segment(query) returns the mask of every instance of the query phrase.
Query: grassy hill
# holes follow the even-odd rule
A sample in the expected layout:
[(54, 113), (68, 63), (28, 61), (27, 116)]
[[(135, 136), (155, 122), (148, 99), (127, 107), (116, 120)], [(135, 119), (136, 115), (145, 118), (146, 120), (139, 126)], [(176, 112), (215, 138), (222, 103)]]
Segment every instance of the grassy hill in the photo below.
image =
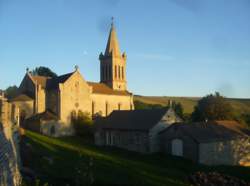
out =
[[(53, 138), (47, 137), (28, 131), (27, 130), (25, 136), (22, 140), (22, 144), (28, 149), (23, 149), (29, 156), (24, 163), (27, 166), (34, 170), (41, 181), (41, 183), (49, 183), (50, 186), (59, 186), (69, 185), (74, 186), (79, 182), (83, 185), (88, 185), (89, 175), (93, 175), (95, 185), (125, 184), (130, 185), (174, 185), (178, 186), (189, 185), (187, 178), (189, 175), (197, 171), (214, 171), (214, 170), (241, 178), (247, 181), (250, 181), (250, 168), (242, 167), (221, 166), (215, 167), (209, 167), (198, 165), (186, 160), (165, 155), (156, 154), (154, 155), (142, 155), (138, 153), (129, 152), (124, 150), (109, 148), (102, 148), (94, 146), (92, 142), (78, 137)], [(94, 166), (89, 166), (90, 162), (92, 162)]]
[[(154, 104), (167, 105), (169, 100), (170, 100), (181, 103), (184, 108), (184, 113), (189, 114), (193, 112), (194, 107), (197, 103), (200, 98), (196, 97), (166, 97), (168, 96), (161, 97), (145, 96), (141, 96), (135, 95), (134, 98), (135, 101), (139, 101), (148, 104)], [(229, 102), (230, 102), (236, 113), (240, 115), (243, 114), (250, 114), (250, 99), (241, 99), (231, 98), (227, 98)]]

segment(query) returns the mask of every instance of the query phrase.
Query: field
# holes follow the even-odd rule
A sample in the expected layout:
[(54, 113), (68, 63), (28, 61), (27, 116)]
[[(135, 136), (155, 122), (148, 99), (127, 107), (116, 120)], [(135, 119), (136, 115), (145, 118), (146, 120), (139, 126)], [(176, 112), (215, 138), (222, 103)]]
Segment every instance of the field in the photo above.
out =
[(187, 160), (182, 159), (161, 154), (148, 155), (144, 155), (123, 150), (110, 148), (102, 148), (94, 146), (92, 140), (85, 140), (79, 137), (52, 138), (43, 136), (26, 130), (25, 136), (22, 140), (22, 143), (29, 148), (24, 151), (29, 154), (29, 158), (26, 157), (24, 164), (34, 170), (41, 183), (48, 183), (53, 186), (76, 185), (79, 183), (82, 185), (89, 185), (92, 179), (96, 185), (105, 184), (105, 185), (116, 184), (139, 185), (189, 185), (187, 176), (197, 171), (213, 171), (215, 170), (226, 174), (235, 176), (250, 182), (250, 168), (225, 166), (213, 167), (209, 167), (198, 165)]
[[(181, 103), (184, 108), (184, 113), (189, 114), (193, 112), (194, 107), (197, 103), (200, 98), (196, 97), (168, 97), (166, 96), (162, 97), (144, 96), (140, 96), (136, 95), (138, 96), (134, 96), (134, 100), (149, 104), (159, 104), (165, 106), (163, 105), (168, 105), (168, 101), (170, 100)], [(231, 98), (227, 98), (227, 99), (231, 104), (237, 114), (241, 115), (242, 114), (250, 114), (250, 99), (241, 99)]]

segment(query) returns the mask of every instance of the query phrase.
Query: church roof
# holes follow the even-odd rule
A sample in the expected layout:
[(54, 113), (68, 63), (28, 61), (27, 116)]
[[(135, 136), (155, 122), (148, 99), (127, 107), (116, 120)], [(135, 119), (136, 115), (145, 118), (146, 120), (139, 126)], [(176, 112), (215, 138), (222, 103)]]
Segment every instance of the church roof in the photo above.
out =
[(87, 82), (89, 86), (91, 86), (93, 89), (93, 93), (100, 94), (118, 95), (131, 95), (131, 93), (127, 91), (120, 91), (111, 89), (110, 87), (103, 83), (89, 82)]
[(66, 74), (59, 76), (55, 77), (51, 79), (49, 79), (49, 81), (47, 83), (47, 88), (50, 89), (56, 89), (58, 88), (60, 83), (63, 83), (69, 79), (74, 72)]
[(165, 108), (161, 109), (154, 109), (136, 110), (132, 110), (128, 111), (128, 110), (117, 111), (113, 111), (109, 116), (105, 118), (101, 118), (97, 120), (96, 125), (97, 129), (99, 127), (103, 129), (107, 129), (128, 130), (132, 130), (147, 131), (156, 125), (162, 118), (167, 111), (167, 110), (168, 109)]
[(10, 100), (10, 102), (21, 101), (32, 101), (33, 99), (25, 94), (21, 94), (19, 95), (14, 98)]
[(110, 31), (108, 40), (105, 52), (105, 56), (108, 56), (112, 54), (115, 56), (120, 56), (120, 52), (119, 45), (116, 33), (115, 28), (112, 22), (111, 30)]

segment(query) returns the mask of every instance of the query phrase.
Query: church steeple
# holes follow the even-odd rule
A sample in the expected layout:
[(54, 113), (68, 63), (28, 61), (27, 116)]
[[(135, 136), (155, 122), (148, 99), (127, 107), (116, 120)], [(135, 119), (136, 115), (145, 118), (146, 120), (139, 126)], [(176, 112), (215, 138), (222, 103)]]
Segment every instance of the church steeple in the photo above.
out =
[(121, 56), (121, 54), (118, 41), (116, 32), (113, 21), (112, 17), (112, 22), (108, 40), (106, 47), (105, 54), (101, 53), (99, 57), (100, 61), (101, 82), (106, 84), (112, 88), (112, 89), (117, 90), (123, 91), (127, 89), (126, 74), (126, 55), (124, 52)]
[(111, 55), (111, 54), (115, 56), (120, 56), (119, 42), (118, 41), (116, 32), (115, 27), (113, 22), (113, 18), (112, 20), (111, 27), (108, 40), (106, 48), (105, 53), (106, 56)]

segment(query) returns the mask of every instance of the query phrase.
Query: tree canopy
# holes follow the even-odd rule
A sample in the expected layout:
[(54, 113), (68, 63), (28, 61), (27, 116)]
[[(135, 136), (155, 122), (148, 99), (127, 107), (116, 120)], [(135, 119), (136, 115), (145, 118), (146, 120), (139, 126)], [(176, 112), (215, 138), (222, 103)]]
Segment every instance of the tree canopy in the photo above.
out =
[(10, 86), (4, 91), (7, 98), (10, 99), (11, 99), (17, 96), (18, 92), (18, 88), (15, 84), (14, 86)]
[(31, 75), (47, 76), (52, 77), (57, 77), (57, 74), (50, 69), (51, 68), (41, 66), (40, 67), (36, 67), (31, 73), (33, 74)]
[(192, 120), (195, 121), (217, 120), (223, 120), (232, 119), (234, 118), (233, 109), (229, 102), (222, 96), (217, 92), (214, 95), (212, 94), (206, 96), (199, 100), (197, 105), (195, 108), (193, 113), (192, 114)]

